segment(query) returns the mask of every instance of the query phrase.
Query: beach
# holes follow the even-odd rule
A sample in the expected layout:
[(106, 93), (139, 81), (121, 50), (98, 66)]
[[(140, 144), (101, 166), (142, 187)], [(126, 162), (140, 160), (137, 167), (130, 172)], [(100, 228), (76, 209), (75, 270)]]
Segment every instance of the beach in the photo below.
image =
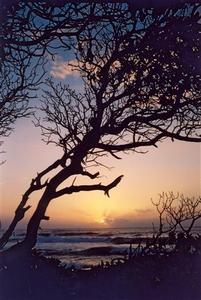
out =
[[(150, 227), (138, 227), (136, 228), (73, 228), (69, 229), (61, 228), (46, 229), (40, 230), (37, 239), (36, 249), (42, 254), (47, 257), (53, 257), (59, 260), (61, 265), (67, 268), (72, 267), (76, 269), (89, 269), (93, 266), (99, 265), (101, 261), (106, 262), (109, 260), (114, 259), (119, 257), (123, 258), (128, 254), (131, 241), (134, 248), (138, 246), (139, 242), (145, 240), (153, 235), (153, 229)], [(6, 246), (8, 248), (24, 239), (25, 234), (25, 230), (18, 228), (12, 236), (9, 242)]]
[[(60, 265), (66, 268), (70, 268), (88, 270), (92, 267), (100, 265), (101, 261), (105, 263), (117, 258), (128, 258), (131, 244), (132, 246), (132, 252), (140, 252), (146, 244), (146, 242), (151, 240), (154, 234), (153, 228), (150, 226), (145, 227), (117, 228), (60, 228), (44, 229), (39, 231), (37, 241), (36, 248), (38, 252), (48, 258), (52, 257), (60, 261)], [(13, 245), (23, 240), (25, 235), (25, 229), (18, 229), (12, 236), (9, 242), (6, 246), (7, 249)], [(201, 230), (200, 226), (198, 226), (193, 229), (193, 234), (198, 234)], [(161, 236), (164, 240), (168, 238), (168, 234)], [(171, 250), (171, 246), (169, 246), (167, 250)]]

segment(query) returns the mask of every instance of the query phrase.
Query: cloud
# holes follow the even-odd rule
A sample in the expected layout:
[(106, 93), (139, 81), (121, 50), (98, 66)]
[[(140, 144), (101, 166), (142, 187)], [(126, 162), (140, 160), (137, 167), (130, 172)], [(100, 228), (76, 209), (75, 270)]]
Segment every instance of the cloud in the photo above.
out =
[(104, 217), (104, 220), (106, 224), (110, 227), (126, 227), (145, 226), (151, 226), (152, 222), (156, 220), (156, 217), (154, 213), (153, 209), (149, 209), (144, 208), (146, 209), (135, 209), (130, 212), (120, 215), (116, 216), (111, 213)]
[(148, 209), (134, 209), (134, 213), (138, 215), (142, 215), (146, 214), (147, 215), (151, 213), (152, 215), (153, 213), (153, 209), (152, 209), (146, 208)]
[(128, 227), (145, 226), (151, 226), (152, 222), (152, 220), (150, 219), (143, 219), (135, 218), (134, 215), (132, 219), (132, 217), (122, 216), (123, 217), (119, 217), (112, 219), (106, 219), (105, 222), (108, 226), (109, 227), (119, 228), (124, 227)]
[(77, 62), (76, 60), (72, 60), (68, 61), (63, 60), (60, 56), (56, 56), (55, 60), (53, 62), (52, 60), (50, 74), (55, 78), (64, 79), (68, 76), (79, 76), (79, 72), (75, 69), (75, 66)]

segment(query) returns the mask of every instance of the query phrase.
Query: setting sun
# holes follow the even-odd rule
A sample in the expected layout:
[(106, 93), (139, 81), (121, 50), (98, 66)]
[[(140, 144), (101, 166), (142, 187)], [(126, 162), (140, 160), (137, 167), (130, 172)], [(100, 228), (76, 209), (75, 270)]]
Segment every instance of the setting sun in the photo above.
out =
[(104, 218), (102, 218), (97, 222), (103, 225), (106, 225), (106, 222)]

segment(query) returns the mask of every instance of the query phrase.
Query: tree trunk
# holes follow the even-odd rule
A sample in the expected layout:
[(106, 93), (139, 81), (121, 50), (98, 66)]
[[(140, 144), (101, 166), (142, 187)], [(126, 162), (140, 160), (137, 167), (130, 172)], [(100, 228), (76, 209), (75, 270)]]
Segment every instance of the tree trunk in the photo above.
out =
[(37, 234), (40, 224), (41, 220), (46, 219), (45, 214), (47, 208), (51, 200), (52, 200), (51, 193), (48, 192), (47, 189), (46, 190), (42, 196), (35, 211), (30, 220), (27, 226), (27, 229), (25, 238), (23, 242), (22, 243), (24, 247), (31, 250), (35, 245), (37, 241)]
[(23, 242), (15, 246), (27, 251), (28, 249), (28, 251), (32, 249), (36, 244), (37, 240), (37, 234), (40, 224), (41, 220), (45, 220), (49, 219), (45, 215), (46, 210), (50, 202), (55, 196), (55, 192), (57, 187), (65, 180), (70, 176), (75, 174), (79, 174), (80, 170), (80, 163), (82, 156), (79, 160), (76, 156), (76, 161), (73, 163), (68, 168), (64, 168), (49, 181), (47, 186), (39, 202), (37, 207), (30, 220), (27, 226), (27, 229), (25, 238)]

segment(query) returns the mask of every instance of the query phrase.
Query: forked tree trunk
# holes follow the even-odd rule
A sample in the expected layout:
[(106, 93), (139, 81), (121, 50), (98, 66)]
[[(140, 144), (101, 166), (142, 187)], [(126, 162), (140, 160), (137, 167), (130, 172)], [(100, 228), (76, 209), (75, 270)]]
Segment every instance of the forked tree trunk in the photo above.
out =
[(49, 181), (48, 185), (45, 190), (39, 202), (37, 207), (30, 220), (27, 226), (26, 236), (22, 244), (26, 249), (32, 249), (35, 245), (37, 241), (37, 234), (40, 224), (40, 223), (43, 219), (46, 220), (48, 219), (45, 215), (46, 210), (51, 200), (55, 197), (55, 193), (56, 189), (59, 185), (60, 184), (70, 176), (74, 174), (78, 174), (79, 172), (79, 166), (76, 162), (76, 164), (71, 164), (71, 166), (67, 168), (69, 169), (64, 169), (62, 170)]

